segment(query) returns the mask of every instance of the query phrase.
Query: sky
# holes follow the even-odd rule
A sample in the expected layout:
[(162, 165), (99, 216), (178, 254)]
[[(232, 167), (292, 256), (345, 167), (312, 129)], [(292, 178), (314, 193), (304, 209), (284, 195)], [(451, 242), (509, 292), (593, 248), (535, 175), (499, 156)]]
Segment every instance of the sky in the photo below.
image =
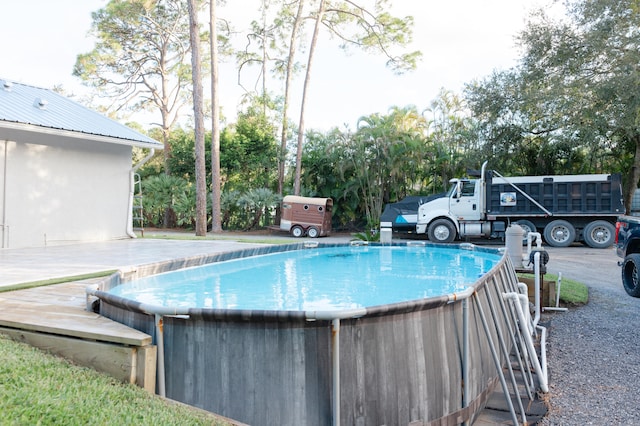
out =
[[(357, 52), (346, 54), (337, 47), (337, 41), (325, 37), (319, 42), (307, 103), (305, 125), (307, 129), (326, 130), (335, 127), (355, 129), (359, 117), (375, 113), (385, 113), (393, 106), (403, 107), (413, 105), (420, 111), (425, 110), (443, 88), (460, 94), (465, 83), (487, 77), (495, 70), (505, 70), (514, 66), (520, 55), (515, 38), (524, 25), (529, 12), (543, 4), (541, 0), (393, 0), (393, 15), (415, 17), (414, 42), (408, 49), (422, 51), (423, 57), (416, 70), (399, 76), (386, 69), (384, 57)], [(91, 51), (96, 42), (88, 34), (91, 23), (91, 13), (106, 5), (107, 0), (44, 0), (14, 1), (4, 0), (0, 18), (0, 79), (49, 88), (59, 84), (68, 92), (78, 94), (85, 90), (72, 72), (77, 55)], [(222, 64), (219, 77), (223, 115), (232, 120), (243, 91), (238, 87), (236, 72), (231, 65)], [(242, 16), (247, 10), (246, 4), (258, 4), (253, 0), (228, 0), (227, 5), (218, 11), (219, 16)], [(293, 99), (299, 99), (303, 81), (299, 76)], [(299, 114), (299, 102), (294, 102), (291, 112), (296, 122)], [(151, 117), (137, 117), (144, 127), (150, 126)], [(250, 87), (253, 81), (244, 81)]]

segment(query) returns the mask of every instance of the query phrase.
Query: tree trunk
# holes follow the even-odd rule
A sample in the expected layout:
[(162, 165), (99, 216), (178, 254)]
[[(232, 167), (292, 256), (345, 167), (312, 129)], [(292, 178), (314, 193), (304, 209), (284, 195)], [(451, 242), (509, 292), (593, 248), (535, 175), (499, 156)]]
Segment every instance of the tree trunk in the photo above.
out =
[[(280, 152), (278, 158), (278, 195), (282, 198), (284, 189), (285, 166), (287, 154), (288, 115), (288, 111), (290, 99), (290, 94), (291, 84), (293, 77), (293, 68), (295, 61), (295, 55), (299, 30), (301, 26), (304, 0), (299, 0), (297, 14), (293, 26), (291, 34), (287, 64), (285, 76), (284, 99), (283, 105), (282, 122), (281, 139)], [(276, 212), (276, 223), (280, 224), (280, 209), (278, 208)]]
[(203, 105), (203, 90), (201, 78), (201, 69), (200, 46), (197, 0), (188, 0), (188, 4), (190, 23), (190, 33), (191, 55), (193, 87), (193, 96), (195, 144), (196, 205), (196, 236), (206, 236), (207, 226), (207, 202), (205, 152)]
[(304, 137), (304, 125), (305, 107), (307, 99), (307, 92), (310, 84), (312, 64), (321, 24), (325, 9), (325, 0), (320, 0), (311, 44), (309, 52), (308, 60), (304, 84), (302, 98), (299, 123), (297, 144), (296, 163), (296, 169), (294, 191), (294, 195), (300, 195), (301, 177), (301, 166), (302, 148)]
[(169, 161), (171, 157), (171, 147), (169, 139), (169, 133), (168, 129), (162, 128), (163, 149), (163, 153), (164, 157), (163, 156), (164, 174), (170, 175), (171, 173)]
[(267, 26), (266, 22), (267, 16), (267, 0), (262, 0), (262, 31), (263, 29), (262, 38), (262, 62), (261, 66), (262, 86), (262, 111), (265, 118), (267, 114), (267, 91), (266, 87), (267, 77), (267, 69), (268, 55), (267, 51), (268, 41), (268, 35), (266, 30)]
[(263, 210), (259, 207), (254, 213), (253, 219), (252, 221), (245, 230), (245, 231), (249, 231), (254, 229), (258, 227), (259, 224), (263, 214)]
[(212, 143), (211, 152), (212, 186), (211, 192), (212, 202), (212, 233), (218, 233), (222, 232), (221, 214), (221, 181), (220, 158), (220, 114), (218, 90), (218, 51), (217, 36), (216, 9), (215, 0), (210, 0), (210, 26), (211, 74), (212, 108)]

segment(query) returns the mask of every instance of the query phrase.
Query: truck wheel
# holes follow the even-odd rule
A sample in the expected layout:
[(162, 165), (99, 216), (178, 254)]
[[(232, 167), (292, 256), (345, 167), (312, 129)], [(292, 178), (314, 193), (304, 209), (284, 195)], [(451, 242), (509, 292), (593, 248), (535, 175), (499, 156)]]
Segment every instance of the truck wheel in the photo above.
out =
[(429, 239), (433, 242), (442, 243), (449, 243), (453, 242), (456, 236), (456, 229), (453, 223), (446, 219), (437, 219), (431, 223), (428, 229), (428, 235)]
[(292, 236), (298, 238), (303, 236), (304, 235), (304, 231), (302, 227), (298, 225), (296, 225), (292, 227), (290, 231)]
[(636, 298), (640, 297), (640, 254), (635, 253), (626, 256), (621, 269), (623, 286), (626, 292), (631, 296)]
[(307, 230), (307, 236), (311, 238), (317, 238), (319, 235), (319, 229), (313, 226)]
[(610, 247), (614, 243), (615, 227), (610, 223), (603, 220), (597, 220), (589, 223), (584, 229), (584, 239), (587, 245), (593, 248), (599, 248), (601, 249)]
[(553, 247), (567, 247), (573, 243), (576, 235), (574, 226), (564, 220), (555, 220), (547, 224), (544, 230), (544, 236), (547, 243)]
[(523, 228), (524, 232), (523, 241), (523, 245), (527, 245), (527, 234), (530, 232), (537, 232), (535, 225), (531, 222), (527, 220), (519, 220), (515, 222), (513, 222)]

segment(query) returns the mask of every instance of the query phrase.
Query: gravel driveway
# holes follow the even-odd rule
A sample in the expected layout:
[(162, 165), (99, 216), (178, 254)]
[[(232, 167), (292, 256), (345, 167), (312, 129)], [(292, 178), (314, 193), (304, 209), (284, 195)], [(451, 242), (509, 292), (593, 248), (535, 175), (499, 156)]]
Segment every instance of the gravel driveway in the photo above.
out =
[(589, 288), (589, 303), (584, 307), (572, 308), (567, 312), (545, 313), (541, 321), (548, 329), (547, 356), (550, 392), (547, 396), (549, 404), (549, 414), (538, 424), (547, 425), (640, 425), (640, 335), (636, 328), (640, 322), (640, 299), (629, 297), (622, 287), (618, 259), (613, 249), (598, 250), (581, 246), (566, 248), (547, 248), (550, 258), (547, 266), (550, 273), (562, 272), (562, 276), (585, 283)]

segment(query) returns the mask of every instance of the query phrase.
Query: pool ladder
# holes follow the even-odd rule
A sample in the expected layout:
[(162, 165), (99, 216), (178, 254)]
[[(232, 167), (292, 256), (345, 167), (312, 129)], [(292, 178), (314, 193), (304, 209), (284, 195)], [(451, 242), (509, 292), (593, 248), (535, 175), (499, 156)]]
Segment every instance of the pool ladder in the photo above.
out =
[(143, 201), (141, 179), (140, 175), (137, 173), (133, 173), (134, 187), (134, 192), (132, 210), (132, 215), (133, 229), (141, 232), (141, 236), (144, 236), (144, 216)]
[[(501, 293), (498, 297), (492, 296), (490, 291), (485, 292), (486, 300), (495, 329), (491, 330), (478, 292), (473, 292), (474, 304), (482, 324), (505, 398), (514, 425), (527, 424), (526, 414), (512, 361), (516, 363), (522, 377), (523, 387), (529, 400), (533, 401), (535, 397), (536, 381), (531, 372), (535, 370), (540, 389), (544, 393), (548, 392), (548, 384), (546, 362), (546, 328), (538, 325), (531, 317), (529, 310), (529, 303), (526, 284), (519, 283), (515, 286)], [(463, 304), (464, 334), (468, 333), (468, 298)], [(512, 400), (501, 359), (507, 359), (506, 368), (512, 391), (515, 396)], [(535, 340), (539, 337), (540, 347), (540, 360), (535, 347)], [(468, 348), (463, 351), (463, 365), (467, 366)], [(499, 316), (505, 319), (506, 331), (500, 326)], [(517, 402), (520, 415), (520, 422), (514, 406), (513, 399)], [(463, 406), (468, 406), (470, 402), (465, 394)], [(511, 342), (511, 352), (507, 347), (507, 341)], [(497, 342), (491, 338), (495, 331)], [(468, 384), (468, 378), (464, 377), (463, 382)], [(511, 270), (514, 275), (516, 270)]]

